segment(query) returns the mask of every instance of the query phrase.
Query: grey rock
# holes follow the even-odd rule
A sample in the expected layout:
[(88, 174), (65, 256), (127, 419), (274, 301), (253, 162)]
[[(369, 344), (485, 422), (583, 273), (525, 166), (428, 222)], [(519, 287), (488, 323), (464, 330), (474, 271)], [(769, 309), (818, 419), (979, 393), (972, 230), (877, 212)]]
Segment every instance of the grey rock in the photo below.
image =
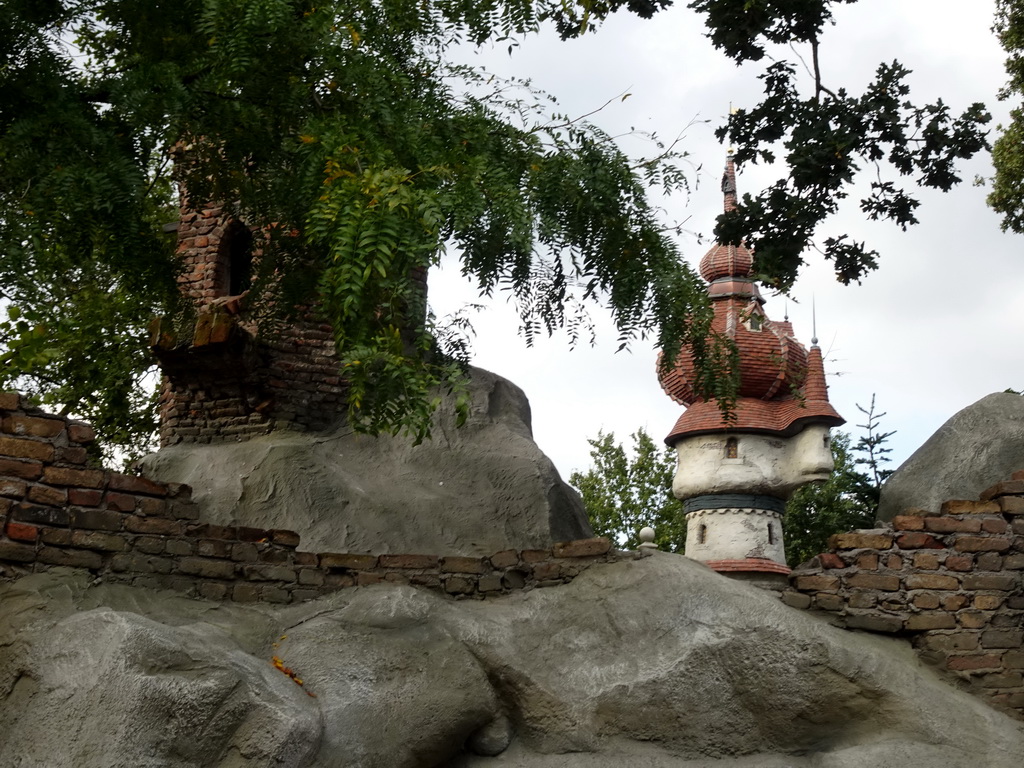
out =
[(882, 487), (878, 515), (881, 520), (888, 521), (905, 509), (914, 507), (937, 511), (943, 502), (950, 499), (977, 499), (980, 493), (996, 483), (1007, 479), (1012, 472), (1024, 468), (1024, 397), (1010, 393), (993, 393), (955, 414), (897, 469)]
[(207, 523), (298, 530), (304, 551), (333, 551), (363, 553), (414, 553), (484, 556), (509, 548), (548, 548), (553, 542), (593, 536), (579, 495), (560, 478), (554, 466), (532, 440), (529, 404), (521, 389), (498, 375), (472, 368), (470, 413), (466, 424), (456, 429), (453, 402), (446, 398), (437, 415), (432, 439), (416, 447), (403, 437), (357, 435), (346, 427), (328, 435), (281, 431), (244, 442), (208, 445), (182, 444), (165, 448), (140, 462), (145, 475), (157, 480), (190, 484)]
[(514, 735), (514, 726), (510, 719), (503, 714), (499, 715), (473, 733), (466, 742), (466, 749), (473, 754), (483, 756), (497, 756), (506, 750), (511, 742)]
[[(1018, 768), (1024, 748), (1023, 727), (925, 668), (904, 640), (840, 630), (748, 584), (735, 582), (677, 554), (656, 553), (641, 560), (593, 566), (568, 585), (479, 601), (456, 601), (437, 593), (390, 585), (352, 589), (303, 605), (242, 607), (176, 600), (113, 584), (86, 588), (86, 578), (46, 574), (0, 588), (0, 766), (263, 766), (451, 768), (578, 768), (716, 766), (727, 768), (852, 768), (867, 765), (897, 768)], [(267, 664), (276, 654), (304, 680), (302, 688)], [(510, 741), (497, 756), (475, 754), (502, 746), (502, 728)]]

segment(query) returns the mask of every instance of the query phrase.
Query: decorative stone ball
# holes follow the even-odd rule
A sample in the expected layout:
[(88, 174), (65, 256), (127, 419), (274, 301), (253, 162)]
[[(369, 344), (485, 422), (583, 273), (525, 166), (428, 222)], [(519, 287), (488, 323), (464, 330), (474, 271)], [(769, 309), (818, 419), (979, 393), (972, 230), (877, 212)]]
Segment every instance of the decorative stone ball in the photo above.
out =
[(656, 549), (657, 545), (654, 543), (655, 535), (655, 530), (648, 526), (644, 526), (639, 532), (640, 548), (645, 549)]

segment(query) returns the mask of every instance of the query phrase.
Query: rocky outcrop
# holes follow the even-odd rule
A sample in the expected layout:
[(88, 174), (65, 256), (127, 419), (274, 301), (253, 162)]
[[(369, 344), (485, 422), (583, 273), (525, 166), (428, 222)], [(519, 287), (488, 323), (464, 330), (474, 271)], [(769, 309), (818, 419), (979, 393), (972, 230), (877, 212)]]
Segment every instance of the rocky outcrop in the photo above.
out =
[(993, 393), (955, 414), (900, 466), (882, 487), (878, 516), (886, 522), (910, 507), (938, 511), (941, 504), (948, 499), (974, 499), (986, 488), (1000, 481), (1024, 465), (1024, 397), (1010, 393)]
[(445, 401), (437, 417), (432, 439), (414, 447), (407, 438), (359, 436), (346, 427), (329, 435), (281, 431), (239, 443), (170, 446), (142, 460), (142, 472), (151, 479), (192, 485), (205, 522), (261, 528), (285, 528), (299, 532), (306, 550), (380, 554), (417, 552), (478, 557), (507, 549), (545, 549), (555, 542), (593, 536), (578, 494), (560, 479), (556, 469), (532, 440), (529, 403), (520, 388), (493, 373), (473, 369), (469, 418), (465, 425), (456, 429), (453, 403)]
[(83, 572), (52, 571), (0, 586), (0, 765), (6, 766), (343, 766), (386, 768), (517, 766), (801, 766), (829, 768), (875, 765), (1017, 768), (1024, 744), (1021, 725), (947, 684), (920, 663), (904, 640), (847, 632), (678, 555), (658, 553), (642, 560), (594, 565), (567, 585), (483, 600), (461, 600), (407, 586), (359, 587), (296, 606), (247, 606), (191, 600), (122, 585), (90, 584)]

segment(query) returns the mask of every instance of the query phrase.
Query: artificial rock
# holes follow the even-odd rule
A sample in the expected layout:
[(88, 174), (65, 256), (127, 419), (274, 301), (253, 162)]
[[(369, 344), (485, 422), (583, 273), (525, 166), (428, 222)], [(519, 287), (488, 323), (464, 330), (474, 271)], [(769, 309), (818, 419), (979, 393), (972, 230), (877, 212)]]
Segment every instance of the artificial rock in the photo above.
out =
[[(285, 607), (215, 604), (119, 585), (93, 584), (80, 572), (56, 570), (0, 586), (0, 765), (90, 768), (129, 766), (351, 766), (355, 768), (424, 768), (672, 766), (852, 768), (858, 766), (1017, 768), (1024, 746), (1022, 725), (945, 682), (919, 662), (905, 641), (846, 631), (678, 555), (656, 553), (640, 560), (594, 565), (568, 585), (484, 600), (457, 600), (413, 587), (380, 584)], [(270, 664), (275, 656), (290, 676)]]
[(280, 430), (242, 442), (168, 446), (142, 460), (144, 476), (161, 481), (189, 484), (203, 511), (204, 522), (265, 528), (286, 528), (301, 533), (304, 550), (378, 554), (414, 552), (470, 556), (488, 555), (504, 549), (549, 548), (553, 542), (593, 536), (579, 495), (560, 478), (554, 466), (533, 441), (529, 403), (521, 389), (504, 378), (480, 369), (472, 369), (470, 414), (466, 424), (456, 429), (453, 403), (445, 399), (437, 415), (432, 438), (416, 447), (405, 437), (359, 435), (346, 427), (328, 434)]
[(985, 397), (955, 414), (897, 469), (882, 487), (878, 515), (881, 520), (890, 520), (910, 507), (938, 512), (942, 503), (952, 499), (977, 499), (980, 493), (1024, 466), (1024, 397), (1011, 393), (994, 393)]

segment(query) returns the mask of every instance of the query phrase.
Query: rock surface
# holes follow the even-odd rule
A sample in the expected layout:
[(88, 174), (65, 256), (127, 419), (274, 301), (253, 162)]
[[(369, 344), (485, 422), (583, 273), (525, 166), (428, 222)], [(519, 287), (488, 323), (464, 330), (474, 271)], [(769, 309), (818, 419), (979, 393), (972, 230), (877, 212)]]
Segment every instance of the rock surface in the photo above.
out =
[(979, 494), (987, 488), (1006, 479), (1011, 473), (1024, 467), (1024, 397), (1010, 393), (993, 393), (955, 414), (897, 469), (882, 487), (878, 515), (881, 520), (890, 520), (904, 509), (914, 507), (938, 511), (941, 504), (948, 499), (977, 499)]
[[(389, 585), (352, 589), (306, 604), (285, 607), (222, 605), (113, 585), (90, 585), (84, 576), (59, 570), (0, 586), (0, 766), (106, 768), (125, 766), (351, 766), (355, 768), (485, 768), (489, 766), (593, 768), (696, 766), (853, 768), (867, 765), (897, 768), (1018, 768), (1024, 748), (1024, 728), (923, 668), (905, 641), (845, 631), (781, 603), (773, 594), (733, 581), (679, 555), (659, 553), (645, 559), (593, 566), (568, 585), (482, 601), (457, 601), (436, 593)], [(268, 663), (276, 655), (304, 682), (301, 687)]]
[(302, 550), (365, 553), (409, 553), (486, 556), (505, 549), (547, 548), (554, 542), (593, 536), (579, 494), (560, 479), (556, 469), (532, 440), (529, 404), (521, 389), (500, 376), (473, 368), (469, 421), (457, 429), (452, 402), (445, 400), (436, 418), (433, 439), (415, 447), (405, 438), (360, 436), (345, 428), (328, 435), (284, 431), (238, 443), (169, 446), (142, 460), (143, 474), (155, 480), (190, 484), (202, 508), (204, 523), (297, 530), (302, 536)]

